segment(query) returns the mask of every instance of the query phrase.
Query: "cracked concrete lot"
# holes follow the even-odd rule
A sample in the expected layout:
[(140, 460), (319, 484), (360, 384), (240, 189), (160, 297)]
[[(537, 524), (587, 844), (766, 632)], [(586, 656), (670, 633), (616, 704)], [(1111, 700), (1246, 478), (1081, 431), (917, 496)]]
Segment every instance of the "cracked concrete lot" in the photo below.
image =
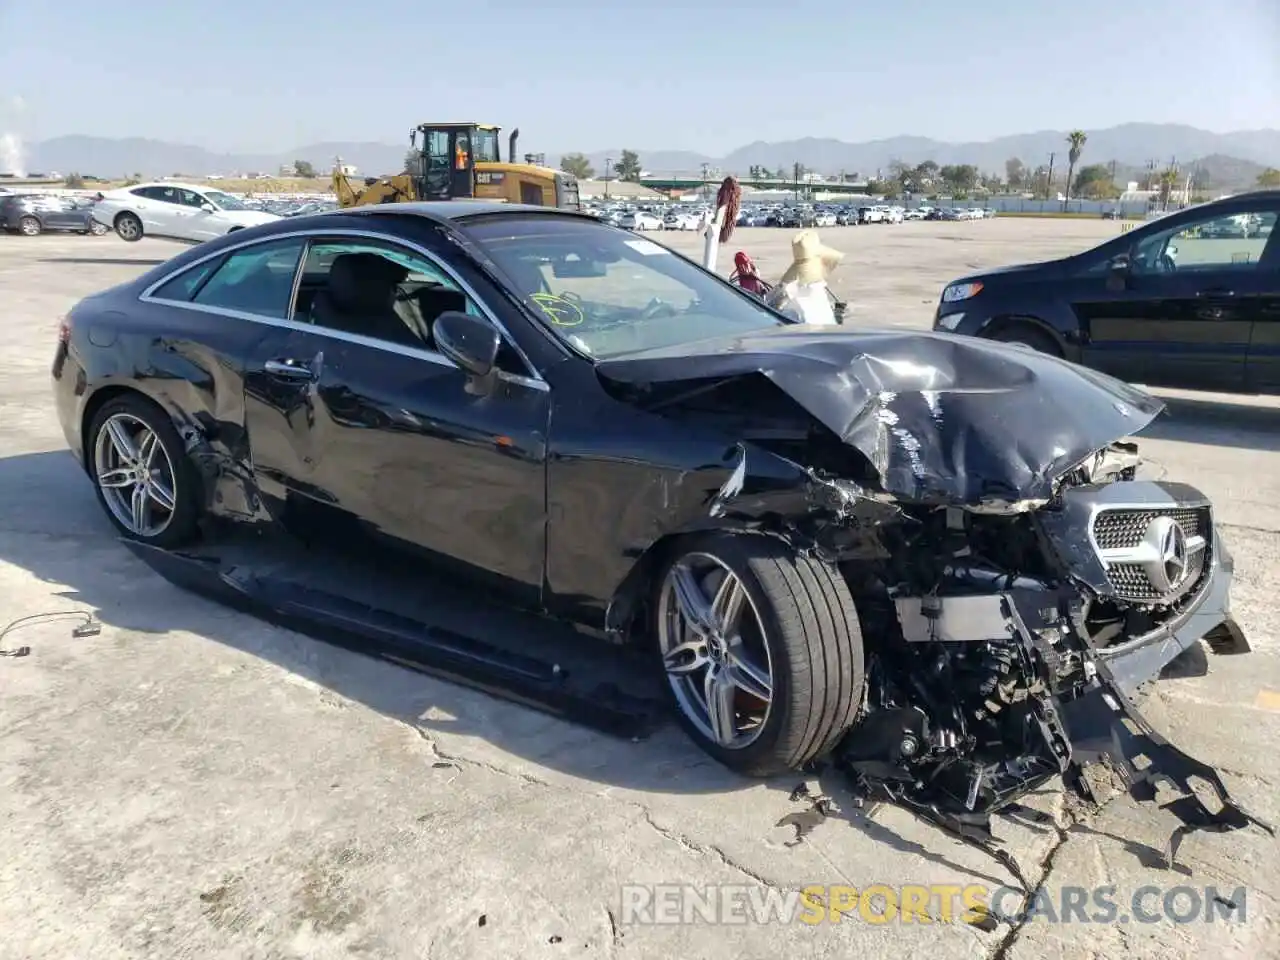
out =
[[(1120, 796), (1094, 812), (1067, 806), (1058, 790), (1031, 799), (1051, 823), (997, 823), (1026, 873), (1053, 895), (1111, 885), (1123, 924), (1033, 921), (989, 931), (945, 919), (938, 903), (913, 922), (870, 923), (855, 914), (839, 923), (628, 924), (622, 887), (643, 884), (735, 885), (787, 894), (807, 885), (1006, 885), (1012, 879), (998, 864), (890, 807), (862, 817), (833, 782), (820, 784), (842, 808), (797, 846), (777, 821), (800, 808), (788, 796), (798, 780), (741, 782), (702, 756), (670, 725), (644, 743), (619, 742), (534, 712), (261, 624), (170, 587), (116, 543), (55, 422), (48, 380), (58, 318), (77, 298), (128, 278), (177, 249), (151, 240), (130, 246), (114, 238), (0, 237), (0, 599), (0, 622), (47, 611), (98, 610), (102, 634), (73, 640), (68, 621), (37, 624), (5, 636), (0, 648), (31, 647), (29, 656), (0, 658), (0, 802), (5, 854), (0, 859), (0, 958), (269, 958), (632, 957), (679, 958), (874, 957), (1124, 958), (1280, 956), (1280, 846), (1259, 831), (1189, 836), (1172, 871), (1160, 862), (1173, 818)], [(1181, 748), (1219, 765), (1239, 801), (1264, 818), (1280, 822), (1280, 619), (1275, 612), (1280, 554), (1280, 405), (1273, 400), (1171, 393), (1171, 412), (1152, 428), (1143, 451), (1172, 477), (1200, 485), (1214, 498), (1237, 557), (1236, 613), (1256, 649), (1252, 656), (1188, 661), (1145, 702), (1149, 718)], [(942, 283), (971, 269), (1076, 250), (1118, 229), (1103, 222), (1001, 220), (823, 230), (824, 241), (848, 253), (836, 284), (852, 304), (851, 322), (926, 327)], [(1163, 892), (1187, 887), (1170, 905), (1184, 911), (1191, 891), (1245, 892), (1231, 920), (1174, 922), (1131, 915), (1131, 898), (1149, 887), (1141, 906), (1158, 913)], [(743, 230), (728, 248), (749, 250), (768, 277), (787, 263), (789, 231)], [(696, 236), (652, 237), (694, 252)]]

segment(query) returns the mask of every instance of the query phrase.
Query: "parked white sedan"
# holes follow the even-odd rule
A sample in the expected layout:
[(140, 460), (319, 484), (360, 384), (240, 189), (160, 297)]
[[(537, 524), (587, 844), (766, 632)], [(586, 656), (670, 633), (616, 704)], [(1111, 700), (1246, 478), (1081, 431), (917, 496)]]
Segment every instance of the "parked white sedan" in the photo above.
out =
[(235, 230), (278, 220), (277, 215), (251, 209), (230, 194), (206, 187), (170, 182), (138, 184), (101, 194), (92, 212), (93, 219), (114, 230), (124, 241), (135, 242), (146, 236), (190, 243), (198, 243), (224, 235)]
[(667, 214), (663, 219), (663, 228), (669, 230), (679, 230), (692, 231), (697, 230), (703, 225), (700, 217), (691, 213), (679, 212), (672, 212)]
[(622, 228), (635, 231), (656, 230), (663, 229), (663, 219), (642, 210), (623, 214), (618, 223)]

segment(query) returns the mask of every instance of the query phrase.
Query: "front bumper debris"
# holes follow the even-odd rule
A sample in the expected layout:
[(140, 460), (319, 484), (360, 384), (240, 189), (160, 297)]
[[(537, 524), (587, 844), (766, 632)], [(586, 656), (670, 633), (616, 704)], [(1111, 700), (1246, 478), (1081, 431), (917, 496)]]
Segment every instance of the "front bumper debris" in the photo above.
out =
[[(977, 772), (966, 792), (945, 763), (932, 768), (933, 780), (902, 774), (910, 768), (888, 743), (924, 742), (929, 732), (915, 716), (906, 727), (895, 714), (910, 715), (908, 710), (873, 712), (838, 745), (834, 758), (850, 779), (859, 800), (898, 804), (996, 859), (1026, 886), (1018, 866), (991, 831), (992, 815), (1021, 811), (1018, 799), (1058, 775), (1080, 798), (1096, 803), (1083, 772), (1087, 764), (1104, 763), (1121, 777), (1134, 800), (1155, 802), (1157, 785), (1165, 784), (1181, 794), (1162, 806), (1181, 821), (1169, 842), (1167, 856), (1171, 864), (1183, 836), (1197, 830), (1232, 831), (1254, 825), (1275, 837), (1275, 829), (1244, 810), (1230, 795), (1218, 772), (1170, 744), (1153, 729), (1131, 701), (1111, 662), (1128, 663), (1127, 656), (1109, 659), (1101, 656), (1084, 631), (1070, 588), (1054, 592), (1033, 581), (1009, 577), (1004, 591), (982, 595), (897, 601), (905, 641), (911, 643), (978, 643), (993, 637), (1013, 637), (1020, 646), (1024, 664), (1035, 674), (1033, 718), (1042, 735), (1042, 747), (1013, 764), (995, 763)], [(1204, 623), (1229, 624), (1231, 650), (1247, 644), (1233, 620), (1222, 621), (1222, 608), (1207, 609), (1203, 598), (1199, 607)], [(1133, 664), (1156, 664), (1170, 648), (1157, 636), (1135, 651), (1151, 658)], [(1192, 787), (1200, 779), (1216, 794), (1217, 809), (1210, 808)], [(1168, 634), (1175, 639), (1196, 627), (1194, 613)], [(1143, 668), (1135, 666), (1126, 675), (1147, 680)], [(1077, 679), (1060, 685), (1064, 669)], [(1068, 658), (1079, 658), (1074, 670)]]

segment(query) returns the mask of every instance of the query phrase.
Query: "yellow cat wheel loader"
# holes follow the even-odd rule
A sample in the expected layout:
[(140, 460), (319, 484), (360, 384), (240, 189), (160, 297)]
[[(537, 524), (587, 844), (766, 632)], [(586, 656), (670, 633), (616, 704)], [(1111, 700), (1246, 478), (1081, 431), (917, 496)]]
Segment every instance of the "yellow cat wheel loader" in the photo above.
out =
[(502, 161), (499, 140), (501, 130), (497, 126), (475, 123), (424, 123), (411, 130), (410, 142), (413, 149), (409, 169), (398, 175), (366, 179), (357, 187), (338, 164), (333, 170), (332, 185), (339, 207), (424, 200), (454, 200), (467, 199), (501, 201), (579, 210), (580, 200), (577, 179), (566, 173), (538, 165), (516, 162), (516, 146), (519, 130), (513, 131), (508, 141), (508, 161)]

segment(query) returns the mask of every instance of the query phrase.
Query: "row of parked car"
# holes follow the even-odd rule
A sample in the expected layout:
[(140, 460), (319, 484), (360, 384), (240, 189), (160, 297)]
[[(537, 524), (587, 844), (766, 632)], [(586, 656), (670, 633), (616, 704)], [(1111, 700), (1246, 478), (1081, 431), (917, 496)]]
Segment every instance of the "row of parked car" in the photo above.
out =
[(908, 209), (898, 206), (880, 204), (876, 205), (839, 205), (759, 206), (744, 208), (738, 219), (738, 226), (784, 227), (789, 228), (847, 226), (870, 224), (896, 224), (918, 220), (945, 220), (950, 221), (988, 219), (995, 216), (995, 211), (978, 208), (936, 208), (925, 206)]
[[(741, 209), (736, 222), (741, 227), (816, 228), (870, 224), (896, 224), (918, 220), (937, 220), (952, 221), (989, 219), (995, 216), (995, 211), (981, 208), (946, 208), (923, 206), (910, 209), (886, 204), (855, 205), (847, 204), (748, 204)], [(700, 230), (708, 221), (712, 213), (709, 205), (664, 207), (657, 205), (588, 207), (586, 211), (613, 225), (636, 231), (665, 230)]]

